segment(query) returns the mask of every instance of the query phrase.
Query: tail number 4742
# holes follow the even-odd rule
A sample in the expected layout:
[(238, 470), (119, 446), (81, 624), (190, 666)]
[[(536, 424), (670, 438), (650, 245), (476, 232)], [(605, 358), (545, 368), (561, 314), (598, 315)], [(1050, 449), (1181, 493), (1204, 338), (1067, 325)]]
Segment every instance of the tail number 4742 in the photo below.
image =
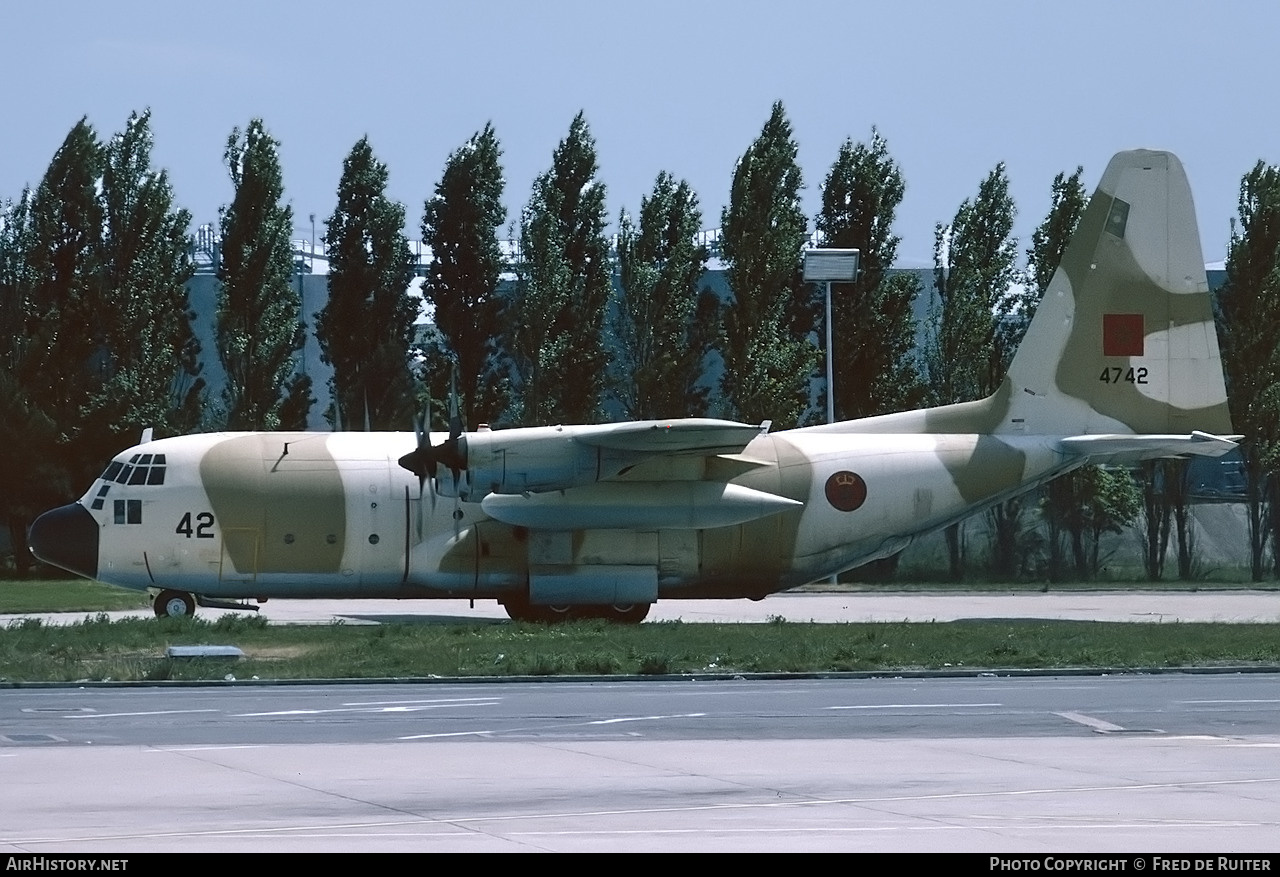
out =
[(1131, 367), (1126, 370), (1119, 367), (1107, 367), (1102, 370), (1098, 381), (1105, 383), (1114, 384), (1125, 382), (1129, 383), (1148, 384), (1148, 370), (1145, 366), (1136, 368)]
[(175, 533), (182, 535), (188, 538), (215, 538), (212, 530), (215, 521), (214, 514), (207, 512), (195, 513), (193, 527), (193, 513), (187, 511), (182, 517), (175, 529)]

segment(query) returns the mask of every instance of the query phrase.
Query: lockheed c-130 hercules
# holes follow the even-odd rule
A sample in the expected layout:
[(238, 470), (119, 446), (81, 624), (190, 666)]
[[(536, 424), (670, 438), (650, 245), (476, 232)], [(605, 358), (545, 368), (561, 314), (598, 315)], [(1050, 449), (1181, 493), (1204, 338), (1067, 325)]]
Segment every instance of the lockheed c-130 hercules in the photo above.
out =
[(42, 514), (32, 525), (29, 543), (37, 558), (87, 578), (155, 593), (159, 615), (191, 614), (196, 604), (253, 607), (236, 601), (273, 598), (465, 598), (498, 600), (515, 620), (598, 617), (637, 622), (659, 598), (759, 598), (894, 554), (916, 539), (1089, 462), (1114, 463), (1181, 455), (1219, 456), (1235, 447), (1208, 287), (1189, 186), (1180, 161), (1169, 152), (1122, 151), (1109, 163), (999, 390), (983, 400), (770, 433), (765, 425), (694, 419), (463, 432), (455, 413), (448, 433), (215, 433), (147, 441), (118, 455), (79, 501)]

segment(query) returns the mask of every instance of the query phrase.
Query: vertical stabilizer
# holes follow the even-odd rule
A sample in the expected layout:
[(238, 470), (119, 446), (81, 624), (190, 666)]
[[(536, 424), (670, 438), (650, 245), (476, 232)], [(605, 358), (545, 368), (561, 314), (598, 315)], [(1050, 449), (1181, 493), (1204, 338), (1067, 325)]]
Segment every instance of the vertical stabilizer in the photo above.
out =
[(1169, 152), (1137, 150), (1118, 153), (1108, 165), (1010, 367), (1002, 394), (1009, 406), (996, 431), (1059, 435), (1104, 434), (1188, 434), (1195, 430), (1222, 435), (1231, 433), (1222, 367), (1190, 188), (1180, 160)]

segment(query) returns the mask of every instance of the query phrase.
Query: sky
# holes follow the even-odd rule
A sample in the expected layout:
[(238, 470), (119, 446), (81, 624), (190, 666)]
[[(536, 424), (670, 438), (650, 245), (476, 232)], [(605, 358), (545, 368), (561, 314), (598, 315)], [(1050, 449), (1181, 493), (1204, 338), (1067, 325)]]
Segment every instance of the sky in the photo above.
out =
[(1258, 160), (1279, 164), (1280, 4), (1251, 0), (1210, 4), (1185, 0), (968, 0), (808, 0), (803, 5), (747, 0), (467, 0), (361, 0), (171, 2), (62, 0), (0, 4), (6, 86), (0, 96), (0, 199), (15, 198), (39, 180), (72, 125), (85, 116), (103, 138), (122, 130), (131, 111), (151, 109), (155, 164), (168, 170), (177, 199), (198, 224), (213, 223), (233, 193), (222, 155), (229, 135), (257, 116), (279, 142), (286, 201), (292, 205), (298, 239), (324, 234), (345, 156), (363, 135), (390, 171), (389, 195), (406, 206), (408, 237), (419, 239), (422, 212), (451, 152), (491, 121), (502, 144), (509, 221), (515, 221), (576, 113), (583, 110), (595, 138), (612, 231), (622, 208), (635, 214), (661, 170), (687, 180), (699, 197), (706, 229), (719, 226), (736, 161), (759, 134), (774, 101), (782, 101), (791, 122), (804, 176), (803, 207), (813, 223), (824, 178), (846, 138), (868, 143), (874, 126), (885, 138), (907, 184), (894, 227), (902, 267), (931, 265), (935, 224), (948, 222), (998, 162), (1006, 164), (1021, 250), (1048, 210), (1053, 175), (1082, 167), (1089, 192), (1114, 152), (1137, 147), (1168, 149), (1180, 156), (1192, 183), (1206, 262), (1224, 259), (1242, 177)]

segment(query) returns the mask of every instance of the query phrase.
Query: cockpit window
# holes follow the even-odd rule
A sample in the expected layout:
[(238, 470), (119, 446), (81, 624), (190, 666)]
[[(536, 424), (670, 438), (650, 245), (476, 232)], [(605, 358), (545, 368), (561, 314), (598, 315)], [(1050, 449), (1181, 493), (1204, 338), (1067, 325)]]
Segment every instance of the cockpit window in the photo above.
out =
[(165, 454), (133, 454), (128, 465), (117, 461), (113, 461), (102, 476), (103, 480), (129, 485), (161, 485), (165, 483), (166, 458)]

